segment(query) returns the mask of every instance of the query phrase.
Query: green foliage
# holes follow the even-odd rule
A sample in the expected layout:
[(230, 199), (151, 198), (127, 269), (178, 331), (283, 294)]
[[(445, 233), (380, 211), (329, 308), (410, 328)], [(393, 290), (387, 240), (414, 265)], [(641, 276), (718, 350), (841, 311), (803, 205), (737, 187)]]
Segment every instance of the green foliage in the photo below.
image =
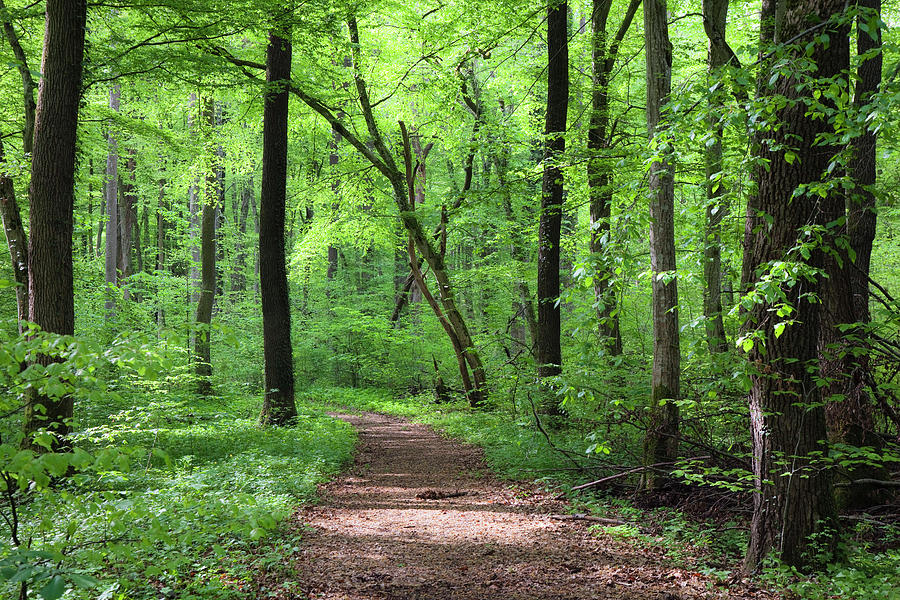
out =
[[(182, 590), (184, 597), (231, 597), (236, 593), (229, 577), (246, 577), (244, 570), (298, 504), (315, 500), (316, 485), (338, 470), (349, 458), (355, 439), (351, 427), (316, 412), (304, 409), (291, 429), (261, 429), (256, 422), (260, 403), (239, 391), (203, 402), (192, 396), (172, 361), (182, 353), (180, 348), (137, 343), (139, 336), (102, 346), (76, 338), (44, 335), (32, 330), (32, 337), (7, 340), (0, 355), (4, 377), (3, 436), (0, 446), (0, 511), (4, 518), (4, 537), (0, 542), (0, 588), (11, 596), (23, 583), (47, 600), (56, 600), (68, 589), (71, 597), (94, 597), (99, 586), (108, 597), (155, 598), (158, 589)], [(17, 449), (22, 438), (12, 409), (31, 388), (54, 399), (74, 394), (80, 417), (70, 438), (74, 452), (38, 452)], [(43, 369), (34, 364), (20, 372), (20, 360), (32, 358), (38, 352), (66, 360)], [(35, 443), (49, 448), (48, 433), (37, 433)], [(167, 373), (162, 381), (150, 379), (158, 373)]]

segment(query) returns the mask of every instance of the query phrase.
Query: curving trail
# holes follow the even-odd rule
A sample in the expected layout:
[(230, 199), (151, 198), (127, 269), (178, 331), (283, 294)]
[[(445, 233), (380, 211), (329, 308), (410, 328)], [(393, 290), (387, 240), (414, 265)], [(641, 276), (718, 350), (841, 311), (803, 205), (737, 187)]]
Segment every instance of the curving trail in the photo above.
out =
[(586, 523), (553, 519), (548, 515), (563, 513), (565, 506), (531, 487), (495, 480), (489, 473), (479, 449), (442, 438), (428, 427), (377, 414), (335, 415), (352, 423), (360, 432), (360, 447), (352, 471), (323, 488), (323, 503), (300, 510), (296, 515), (297, 524), (307, 524), (303, 550), (293, 568), (300, 586), (311, 599), (333, 600), (418, 599), (438, 600), (529, 599), (568, 600), (600, 598), (654, 600), (757, 597), (747, 589), (729, 594), (695, 573), (666, 567), (661, 556), (590, 532)]

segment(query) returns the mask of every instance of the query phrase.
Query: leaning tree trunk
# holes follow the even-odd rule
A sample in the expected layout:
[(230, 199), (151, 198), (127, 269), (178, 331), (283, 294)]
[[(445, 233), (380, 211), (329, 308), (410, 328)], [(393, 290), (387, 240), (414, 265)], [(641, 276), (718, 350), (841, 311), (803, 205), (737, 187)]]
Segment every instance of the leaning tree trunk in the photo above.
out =
[(4, 17), (9, 13), (4, 1), (0, 0), (0, 13), (4, 16), (2, 24), (5, 36), (16, 60), (16, 66), (21, 76), (24, 105), (23, 150), (26, 155), (31, 155), (33, 151), (36, 106), (34, 95), (36, 88), (32, 71), (18, 35), (12, 23)]
[[(819, 138), (834, 132), (827, 119), (817, 118), (807, 107), (813, 100), (813, 86), (799, 84), (808, 74), (774, 77), (773, 86), (758, 95), (784, 98), (787, 104), (773, 115), (779, 126), (768, 131), (760, 147), (761, 165), (757, 170), (758, 192), (752, 204), (772, 226), (756, 229), (745, 252), (745, 271), (751, 273), (758, 286), (768, 286), (778, 293), (764, 293), (748, 314), (744, 335), (755, 343), (747, 356), (752, 366), (750, 404), (754, 475), (756, 488), (750, 540), (744, 564), (745, 571), (754, 572), (770, 550), (789, 566), (806, 567), (817, 560), (813, 553), (833, 551), (837, 524), (831, 470), (820, 458), (829, 454), (822, 392), (816, 380), (821, 309), (813, 300), (823, 292), (824, 249), (803, 231), (826, 225), (830, 216), (840, 211), (844, 203), (839, 188), (824, 193), (803, 192), (803, 186), (819, 184), (838, 148), (820, 143)], [(807, 51), (805, 41), (787, 50), (788, 58), (804, 56), (815, 66), (814, 78), (833, 78), (849, 67), (848, 31), (832, 26), (824, 30), (830, 40), (825, 46), (818, 37)], [(822, 23), (843, 10), (842, 0), (803, 0), (790, 3), (785, 13), (781, 35), (788, 40), (806, 30), (811, 17)], [(771, 269), (781, 269), (784, 261), (801, 271), (785, 284), (777, 272), (772, 280), (764, 280)], [(788, 314), (775, 308), (782, 303), (792, 308)]]
[[(81, 91), (86, 15), (86, 0), (46, 0), (44, 44), (36, 115), (30, 196), (31, 203), (28, 257), (29, 265), (29, 318), (47, 332), (65, 335), (74, 334), (74, 289), (72, 247), (74, 223), (74, 181), (78, 111)], [(69, 421), (74, 413), (72, 396), (52, 397), (34, 395), (27, 406), (24, 417), (24, 428), (28, 435), (43, 427), (59, 436), (53, 443), (54, 450), (68, 447), (64, 437), (70, 432)], [(55, 361), (52, 357), (40, 355), (37, 362), (46, 365)], [(42, 404), (43, 410), (35, 409)]]
[[(196, 362), (195, 371), (198, 381), (198, 394), (208, 395), (212, 392), (211, 379), (212, 374), (211, 355), (211, 320), (216, 287), (216, 250), (215, 227), (217, 196), (217, 179), (215, 171), (210, 171), (207, 176), (202, 205), (201, 228), (200, 235), (201, 283), (196, 313), (197, 330), (195, 340), (195, 354)], [(203, 114), (211, 132), (215, 125), (214, 101), (210, 98), (204, 99)]]
[[(854, 153), (849, 169), (856, 182), (846, 213), (843, 205), (833, 205), (834, 213), (824, 218), (829, 223), (846, 217), (846, 226), (836, 228), (829, 237), (833, 253), (826, 253), (825, 262), (828, 279), (822, 294), (824, 312), (820, 340), (820, 372), (827, 384), (823, 391), (828, 402), (826, 414), (830, 440), (858, 447), (868, 446), (880, 449), (885, 442), (875, 430), (872, 400), (867, 389), (871, 367), (868, 354), (861, 350), (861, 342), (868, 337), (864, 327), (870, 322), (868, 302), (868, 281), (876, 222), (875, 201), (871, 188), (876, 182), (876, 133), (866, 130), (854, 142)], [(863, 61), (858, 68), (853, 108), (861, 113), (880, 85), (882, 74), (881, 31), (877, 27), (867, 32), (857, 28), (857, 53), (862, 56), (874, 50), (878, 53)], [(836, 489), (836, 498), (841, 508), (864, 508), (885, 502), (884, 489), (864, 484), (850, 484)], [(855, 465), (837, 472), (845, 482), (860, 480), (883, 480), (889, 477), (884, 466)], [(858, 23), (870, 23), (873, 13), (880, 16), (881, 0), (867, 0), (859, 4), (870, 10), (857, 16)], [(852, 261), (850, 253), (838, 240), (848, 240), (854, 255)]]
[[(677, 457), (679, 436), (679, 412), (677, 402), (680, 398), (680, 346), (678, 322), (678, 304), (674, 233), (674, 169), (671, 141), (661, 125), (661, 108), (668, 100), (671, 88), (672, 45), (669, 41), (665, 0), (645, 0), (644, 5), (644, 24), (646, 44), (647, 124), (651, 144), (658, 158), (651, 163), (649, 177), (650, 209), (650, 248), (653, 334), (653, 360), (649, 416), (650, 420), (644, 443), (644, 460), (646, 464), (671, 462)], [(664, 484), (667, 479), (648, 469), (644, 478), (645, 487), (654, 488)]]
[[(713, 354), (727, 351), (727, 343), (722, 312), (721, 224), (728, 211), (723, 170), (723, 127), (720, 116), (724, 113), (723, 90), (713, 91), (710, 97), (710, 111), (707, 121), (712, 136), (711, 143), (706, 142), (704, 154), (706, 177), (706, 221), (704, 245), (704, 282), (703, 305), (708, 349)], [(722, 80), (722, 70), (732, 60), (725, 41), (728, 0), (703, 0), (704, 25), (709, 39), (708, 50), (708, 69), (709, 79), (717, 82)]]
[[(569, 91), (568, 60), (568, 11), (566, 2), (553, 2), (548, 8), (547, 16), (548, 76), (548, 88), (545, 127), (545, 141), (546, 147), (543, 160), (541, 211), (539, 223), (537, 292), (538, 296), (538, 308), (536, 350), (539, 377), (550, 377), (560, 374), (562, 370), (561, 339), (561, 317), (559, 304), (560, 288), (560, 242), (563, 200), (563, 175), (560, 165), (564, 153)], [(551, 412), (558, 412), (555, 404), (546, 408)]]
[(291, 338), (291, 318), (284, 249), (289, 104), (288, 100), (292, 49), (290, 41), (290, 30), (270, 32), (266, 56), (266, 75), (267, 85), (264, 108), (262, 184), (261, 190), (259, 251), (260, 259), (260, 284), (262, 300), (265, 368), (265, 397), (261, 417), (261, 423), (283, 426), (289, 424), (297, 415), (294, 394), (294, 377)]
[(8, 175), (3, 164), (5, 159), (2, 142), (0, 139), (0, 196), (0, 214), (11, 259), (16, 284), (17, 316), (19, 323), (19, 333), (23, 331), (22, 322), (29, 319), (28, 304), (28, 243), (27, 236), (22, 223), (20, 210), (16, 199), (14, 184), (12, 180)]

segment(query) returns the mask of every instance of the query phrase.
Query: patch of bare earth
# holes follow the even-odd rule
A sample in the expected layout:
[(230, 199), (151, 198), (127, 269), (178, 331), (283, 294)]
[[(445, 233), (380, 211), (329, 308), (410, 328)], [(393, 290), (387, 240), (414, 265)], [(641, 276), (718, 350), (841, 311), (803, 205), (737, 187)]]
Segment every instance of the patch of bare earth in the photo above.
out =
[(376, 414), (338, 415), (359, 429), (360, 446), (352, 472), (322, 488), (323, 503), (300, 510), (295, 516), (297, 527), (305, 523), (304, 547), (293, 567), (300, 587), (312, 599), (336, 600), (391, 599), (477, 600), (492, 598), (570, 600), (598, 598), (656, 600), (762, 597), (748, 589), (730, 591), (715, 587), (699, 574), (666, 566), (663, 556), (591, 533), (589, 523), (551, 518), (566, 511), (563, 504), (535, 488), (501, 482), (491, 476), (479, 449), (445, 439), (424, 426)]

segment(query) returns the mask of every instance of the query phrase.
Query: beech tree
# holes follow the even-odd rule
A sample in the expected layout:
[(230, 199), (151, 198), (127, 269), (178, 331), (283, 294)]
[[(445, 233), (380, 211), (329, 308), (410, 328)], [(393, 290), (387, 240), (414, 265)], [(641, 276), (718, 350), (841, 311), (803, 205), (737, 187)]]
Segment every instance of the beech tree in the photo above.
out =
[(263, 341), (265, 364), (265, 398), (260, 419), (263, 424), (286, 425), (297, 416), (294, 398), (294, 375), (291, 339), (291, 317), (285, 261), (284, 237), (287, 169), (288, 118), (289, 92), (291, 77), (291, 45), (289, 28), (279, 28), (270, 33), (266, 54), (266, 90), (264, 110), (262, 184), (260, 203), (260, 233), (259, 238), (260, 280), (263, 320)]
[[(654, 157), (649, 170), (650, 218), (650, 247), (653, 333), (653, 359), (650, 402), (650, 423), (645, 437), (644, 464), (672, 463), (677, 457), (679, 436), (680, 364), (680, 340), (678, 322), (678, 301), (675, 254), (674, 205), (674, 171), (672, 141), (661, 117), (662, 107), (668, 100), (671, 89), (672, 47), (668, 33), (666, 0), (645, 0), (644, 5), (644, 28), (646, 44), (647, 128)], [(650, 470), (645, 475), (645, 485), (651, 489), (666, 481)]]

